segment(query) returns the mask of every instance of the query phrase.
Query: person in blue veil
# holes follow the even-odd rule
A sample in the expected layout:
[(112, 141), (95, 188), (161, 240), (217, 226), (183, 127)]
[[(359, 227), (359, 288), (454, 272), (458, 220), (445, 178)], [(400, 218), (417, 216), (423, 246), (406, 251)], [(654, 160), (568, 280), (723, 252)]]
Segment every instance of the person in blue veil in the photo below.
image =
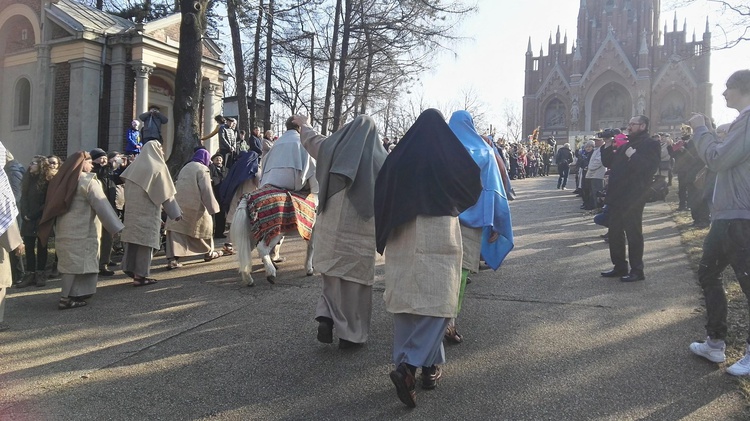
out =
[[(458, 309), (460, 311), (469, 272), (479, 272), (480, 255), (493, 270), (498, 269), (505, 258), (514, 247), (512, 227), (509, 204), (497, 160), (494, 151), (477, 132), (471, 114), (464, 110), (453, 112), (448, 125), (464, 146), (480, 169), (482, 191), (476, 204), (459, 214), (463, 246), (462, 277)], [(454, 321), (446, 331), (446, 339), (458, 344), (463, 338), (457, 333)]]

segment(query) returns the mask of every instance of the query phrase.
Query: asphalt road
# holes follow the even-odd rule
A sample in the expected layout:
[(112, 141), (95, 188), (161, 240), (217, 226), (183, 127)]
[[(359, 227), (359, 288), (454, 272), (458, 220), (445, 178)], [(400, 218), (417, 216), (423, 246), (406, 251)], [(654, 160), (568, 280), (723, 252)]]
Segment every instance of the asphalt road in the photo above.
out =
[[(361, 349), (344, 351), (315, 341), (314, 309), (320, 290), (320, 276), (306, 277), (303, 270), (304, 245), (299, 238), (286, 239), (281, 253), (289, 259), (280, 265), (276, 286), (266, 283), (259, 260), (255, 264), (255, 288), (239, 285), (235, 257), (225, 257), (205, 264), (202, 259), (188, 260), (180, 270), (166, 271), (163, 255), (155, 259), (156, 286), (133, 288), (123, 274), (100, 281), (98, 292), (87, 308), (58, 311), (59, 281), (51, 281), (45, 288), (10, 289), (5, 313), (12, 330), (0, 333), (0, 420), (325, 420), (329, 419), (534, 420), (713, 420), (748, 419), (736, 381), (716, 366), (691, 355), (687, 344), (704, 336), (700, 294), (666, 204), (648, 205), (644, 217), (646, 281), (627, 285), (598, 275), (610, 267), (607, 245), (598, 237), (604, 231), (592, 223), (572, 194), (555, 189), (556, 177), (515, 181), (518, 198), (512, 205), (516, 247), (499, 271), (485, 270), (473, 276), (458, 323), (465, 343), (448, 346), (443, 378), (435, 391), (417, 390), (417, 409), (410, 410), (399, 402), (389, 378), (392, 322), (382, 303), (383, 279), (376, 281), (370, 341)], [(383, 276), (383, 261), (379, 258), (378, 275)]]

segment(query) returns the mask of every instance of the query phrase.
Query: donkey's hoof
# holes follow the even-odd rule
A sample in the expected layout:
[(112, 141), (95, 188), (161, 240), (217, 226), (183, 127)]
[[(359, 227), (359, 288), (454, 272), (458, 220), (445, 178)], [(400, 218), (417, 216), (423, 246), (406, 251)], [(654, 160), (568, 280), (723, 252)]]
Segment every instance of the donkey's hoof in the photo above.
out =
[(306, 276), (312, 276), (314, 273), (313, 269), (311, 269), (306, 272)]
[(254, 287), (255, 285), (255, 284), (251, 282), (252, 283), (248, 283), (247, 286), (248, 287)]
[(275, 284), (275, 281), (276, 277), (274, 276), (267, 276), (267, 281), (271, 284)]

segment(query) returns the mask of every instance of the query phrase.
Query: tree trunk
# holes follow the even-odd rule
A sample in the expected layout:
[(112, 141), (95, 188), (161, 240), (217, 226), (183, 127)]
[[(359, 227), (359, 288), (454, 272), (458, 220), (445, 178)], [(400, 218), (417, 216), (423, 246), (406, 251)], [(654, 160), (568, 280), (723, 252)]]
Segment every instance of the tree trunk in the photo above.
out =
[(264, 0), (260, 0), (259, 5), (254, 42), (254, 51), (252, 69), (252, 79), (250, 113), (250, 124), (248, 133), (252, 131), (257, 126), (256, 117), (257, 104), (258, 84), (258, 78), (260, 54), (260, 36), (262, 28), (262, 21), (264, 6)]
[(374, 51), (370, 29), (366, 23), (363, 28), (365, 36), (368, 54), (364, 77), (365, 77), (360, 107), (360, 114), (367, 114), (368, 98), (371, 82), (371, 76), (373, 69)]
[(182, 167), (193, 155), (193, 150), (199, 143), (199, 108), (201, 100), (201, 91), (202, 73), (201, 69), (202, 51), (202, 37), (205, 31), (206, 23), (205, 11), (209, 0), (181, 0), (183, 13), (181, 17), (180, 34), (180, 42), (175, 80), (174, 119), (175, 130), (173, 147), (167, 163), (172, 176), (176, 178), (179, 171)]
[(96, 0), (96, 8), (99, 10), (103, 10), (104, 3), (103, 0)]
[(333, 88), (336, 56), (339, 31), (339, 26), (341, 15), (342, 0), (337, 0), (335, 9), (334, 24), (331, 46), (329, 65), (328, 77), (325, 94), (321, 126), (321, 134), (327, 135), (329, 124), (330, 100)]
[(237, 9), (240, 7), (239, 0), (227, 0), (227, 6), (228, 18), (232, 41), (234, 63), (235, 67), (236, 94), (238, 98), (238, 129), (244, 129), (249, 133), (253, 130), (249, 126), (249, 116), (247, 98), (247, 87), (245, 75), (246, 75), (238, 18), (237, 17)]
[(315, 105), (315, 55), (314, 57), (315, 49), (315, 37), (314, 33), (311, 33), (310, 61), (311, 71), (311, 87), (310, 110), (310, 122), (312, 126), (315, 126), (314, 103)]
[(339, 130), (341, 121), (344, 91), (346, 80), (346, 67), (348, 56), (348, 52), (350, 33), (352, 10), (352, 4), (353, 0), (345, 0), (345, 5), (341, 51), (341, 57), (339, 63), (339, 73), (334, 98), (333, 126), (332, 131)]
[(272, 44), (273, 40), (274, 10), (274, 0), (269, 0), (268, 4), (267, 31), (266, 59), (265, 80), (265, 118), (263, 128), (264, 132), (271, 128), (271, 93), (272, 71)]

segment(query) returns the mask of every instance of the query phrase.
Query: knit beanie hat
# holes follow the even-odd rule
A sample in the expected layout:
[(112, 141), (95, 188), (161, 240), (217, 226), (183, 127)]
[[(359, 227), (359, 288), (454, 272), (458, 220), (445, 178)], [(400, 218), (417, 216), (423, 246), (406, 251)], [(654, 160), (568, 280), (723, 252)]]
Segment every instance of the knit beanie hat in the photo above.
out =
[(103, 149), (99, 148), (95, 148), (90, 151), (91, 159), (95, 160), (103, 156), (106, 156), (107, 154)]

